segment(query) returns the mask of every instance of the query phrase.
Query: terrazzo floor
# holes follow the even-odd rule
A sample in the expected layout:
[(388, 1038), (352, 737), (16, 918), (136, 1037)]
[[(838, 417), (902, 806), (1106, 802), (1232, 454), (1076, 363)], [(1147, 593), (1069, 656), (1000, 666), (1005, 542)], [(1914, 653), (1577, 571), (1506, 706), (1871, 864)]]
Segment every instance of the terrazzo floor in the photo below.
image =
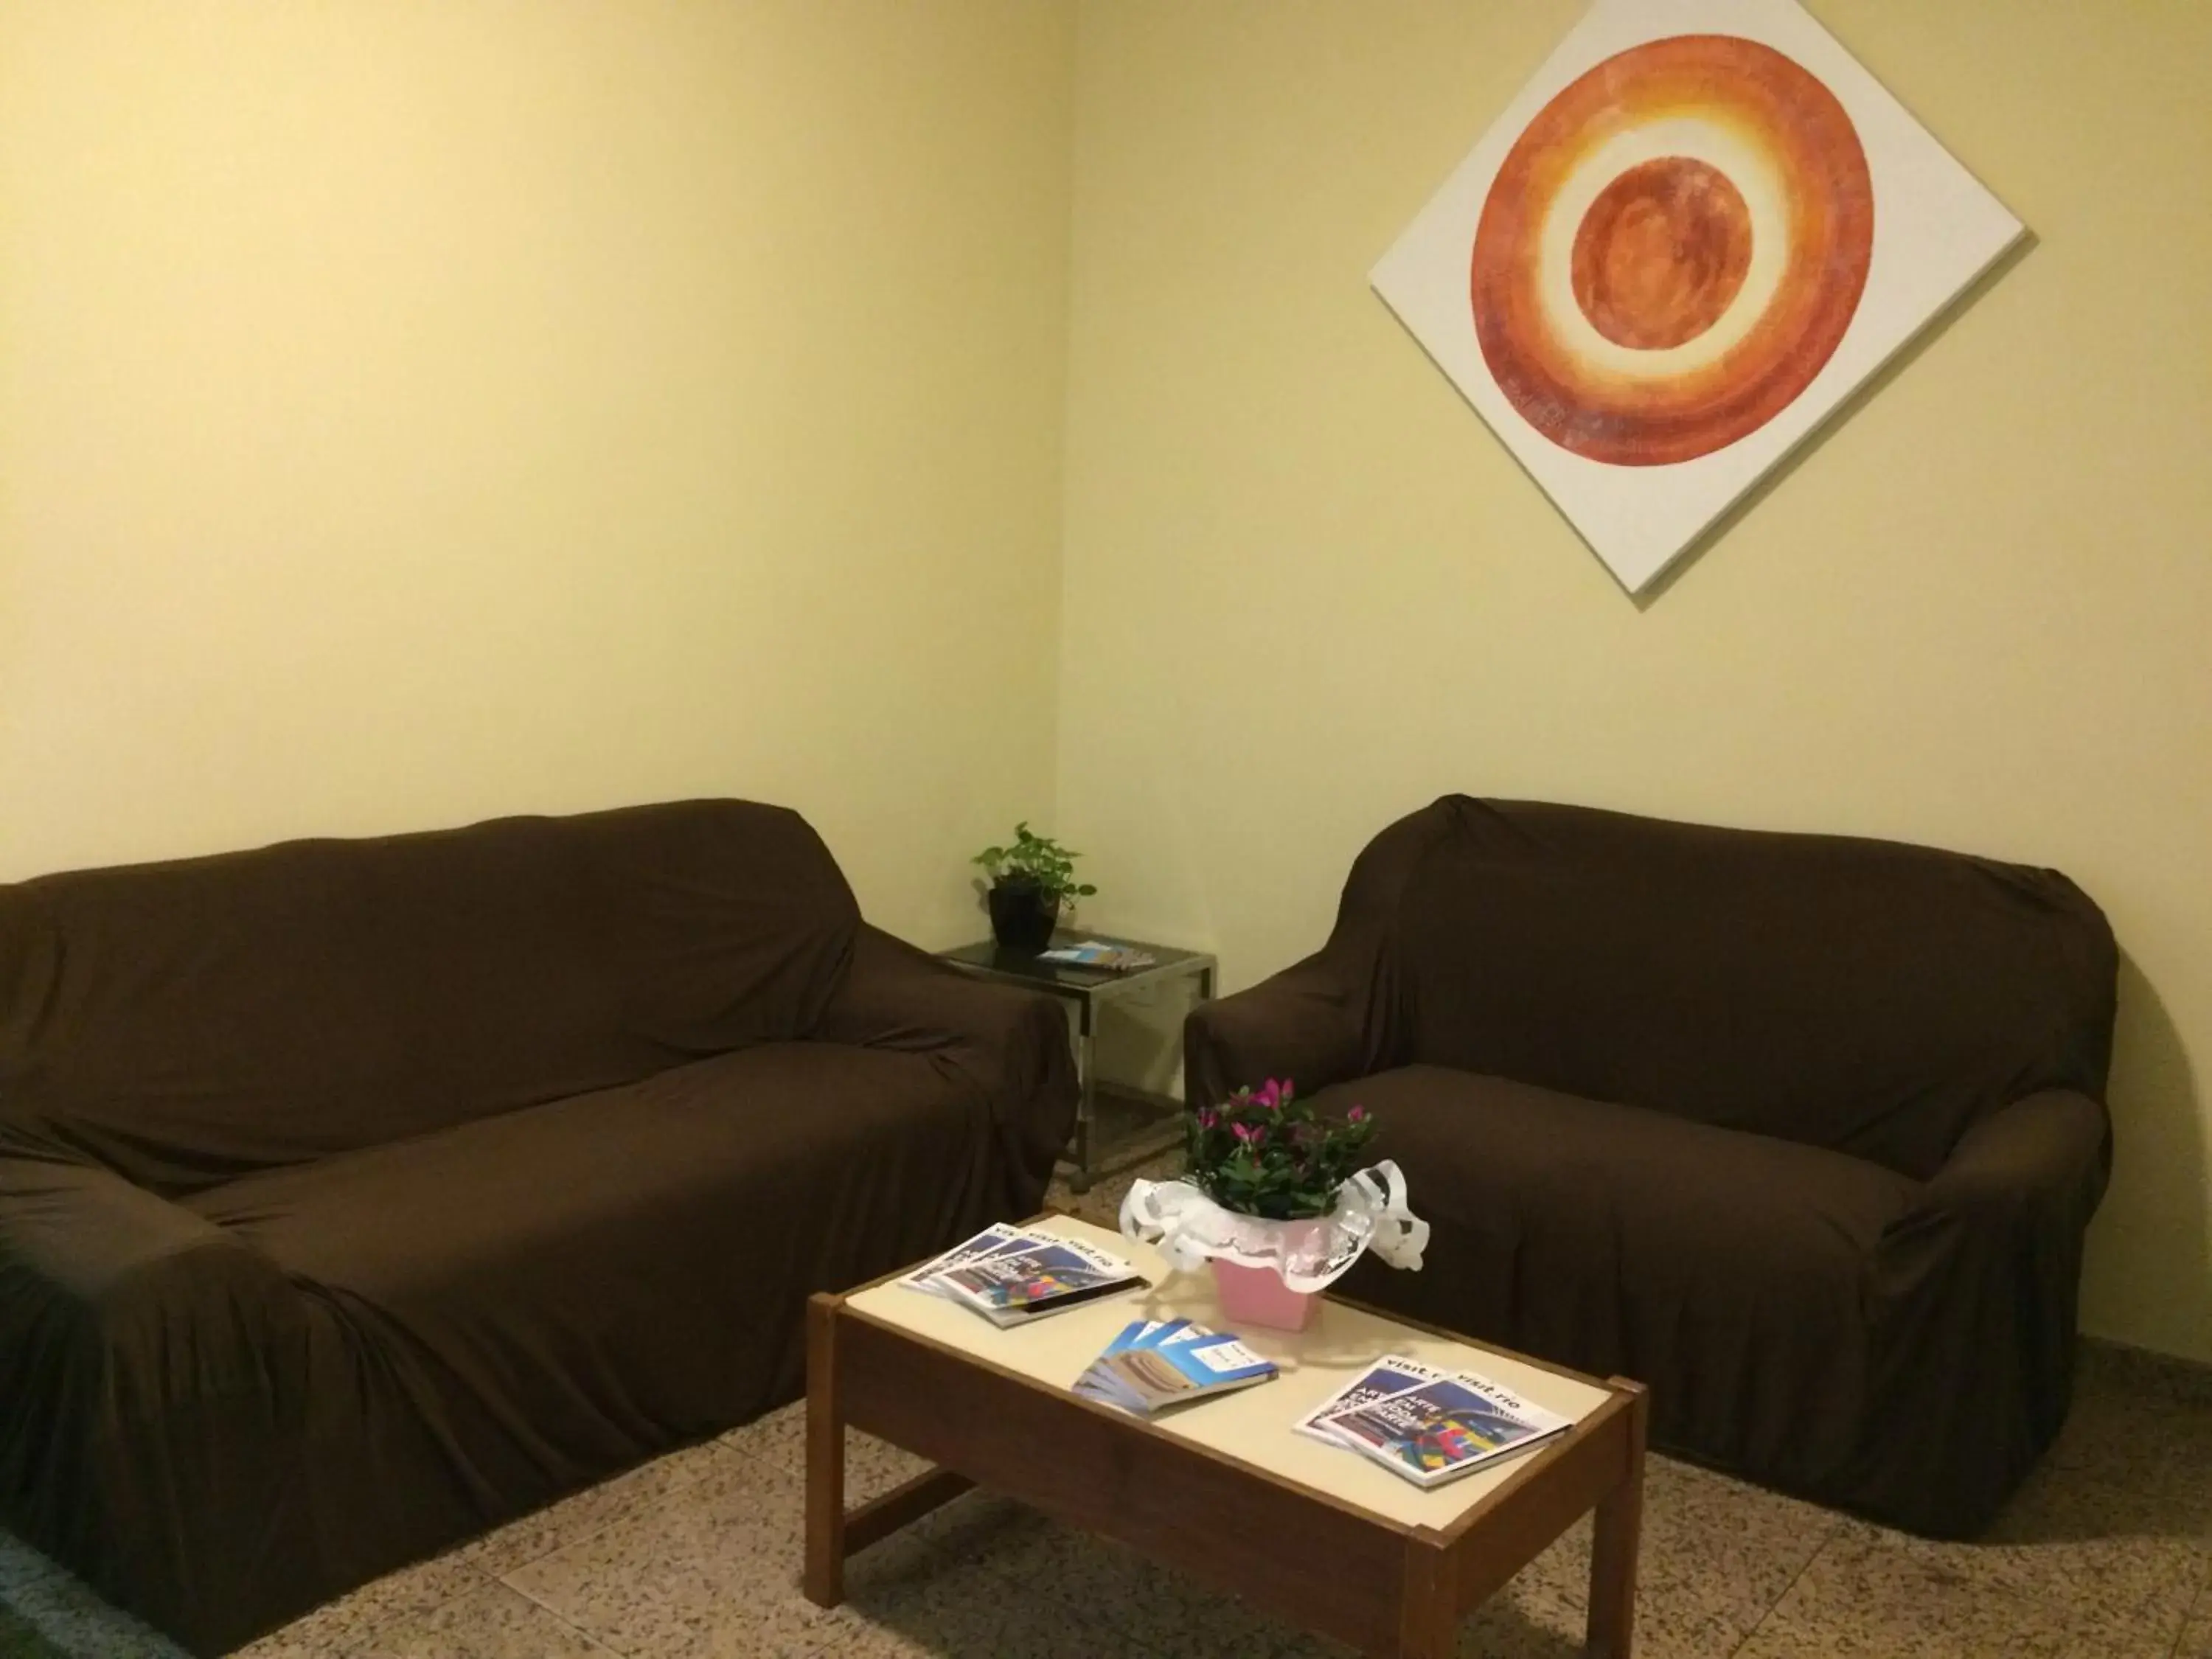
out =
[[(1118, 1547), (1060, 1528), (1003, 1500), (974, 1493), (854, 1559), (846, 1606), (823, 1613), (798, 1593), (803, 1422), (796, 1407), (613, 1480), (457, 1551), (371, 1584), (242, 1651), (248, 1659), (800, 1659), (804, 1655), (1031, 1659), (1109, 1654), (1139, 1659), (1344, 1659), (1350, 1650), (1310, 1638)], [(1660, 1457), (1649, 1467), (1637, 1650), (1649, 1659), (2212, 1659), (2212, 1372), (2103, 1344), (2087, 1346), (2069, 1428), (1986, 1541), (1930, 1544)], [(0, 1659), (178, 1659), (178, 1650), (106, 1606), (35, 1553), (1, 1535)], [(1463, 1626), (1462, 1655), (1564, 1659), (1579, 1652), (1589, 1543), (1587, 1521), (1533, 1564)], [(848, 1502), (887, 1488), (920, 1467), (903, 1452), (854, 1437)], [(1108, 1219), (1127, 1176), (1077, 1201), (1055, 1192), (1060, 1206)], [(1283, 1540), (1285, 1571), (1326, 1571)]]

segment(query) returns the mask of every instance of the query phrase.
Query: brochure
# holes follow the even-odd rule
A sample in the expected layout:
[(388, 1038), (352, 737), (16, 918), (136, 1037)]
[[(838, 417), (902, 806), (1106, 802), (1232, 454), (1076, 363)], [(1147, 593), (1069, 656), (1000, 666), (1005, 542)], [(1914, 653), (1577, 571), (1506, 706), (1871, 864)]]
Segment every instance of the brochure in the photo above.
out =
[(897, 1281), (902, 1287), (927, 1294), (945, 1296), (945, 1289), (933, 1281), (949, 1269), (1017, 1246), (1032, 1246), (1042, 1242), (1004, 1224), (994, 1224), (967, 1240), (910, 1271)]
[(1444, 1369), (1400, 1355), (1385, 1355), (1294, 1426), (1298, 1432), (1337, 1446), (1345, 1443), (1326, 1426), (1324, 1419), (1442, 1379), (1450, 1375)]
[(1121, 972), (1157, 966), (1157, 959), (1152, 953), (1096, 939), (1039, 951), (1038, 960)]
[(1478, 1376), (1462, 1372), (1327, 1418), (1326, 1425), (1342, 1443), (1380, 1462), (1404, 1478), (1424, 1488), (1437, 1486), (1521, 1452), (1571, 1426), (1570, 1421)]
[(949, 1296), (1002, 1327), (1019, 1324), (1146, 1283), (1127, 1261), (1108, 1252), (1073, 1239), (1051, 1237), (1026, 1238), (938, 1273), (931, 1282)]
[(1078, 1392), (1139, 1415), (1149, 1416), (1167, 1408), (1265, 1382), (1278, 1375), (1275, 1364), (1249, 1348), (1234, 1334), (1172, 1321), (1182, 1328), (1141, 1334), (1126, 1330), (1078, 1382)]
[(1077, 1393), (1130, 1409), (1130, 1399), (1105, 1370), (1103, 1361), (1115, 1355), (1139, 1346), (1155, 1346), (1178, 1341), (1190, 1341), (1212, 1334), (1207, 1328), (1185, 1319), (1135, 1321), (1122, 1328), (1073, 1387)]

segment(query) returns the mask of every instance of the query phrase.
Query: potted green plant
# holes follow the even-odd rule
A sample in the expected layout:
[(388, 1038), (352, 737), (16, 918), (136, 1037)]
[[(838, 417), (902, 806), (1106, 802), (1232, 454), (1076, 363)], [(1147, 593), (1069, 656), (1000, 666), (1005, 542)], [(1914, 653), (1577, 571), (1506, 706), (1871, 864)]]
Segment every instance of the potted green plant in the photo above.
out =
[(1065, 902), (1095, 894), (1096, 887), (1074, 881), (1073, 861), (1080, 855), (1048, 837), (1032, 833), (1025, 821), (1018, 824), (1012, 844), (987, 848), (971, 861), (985, 869), (990, 882), (987, 898), (995, 939), (1003, 946), (1035, 952), (1048, 948)]
[(1291, 1081), (1269, 1079), (1257, 1091), (1247, 1086), (1214, 1104), (1185, 1110), (1186, 1175), (1180, 1182), (1135, 1181), (1123, 1203), (1121, 1229), (1130, 1237), (1158, 1243), (1179, 1270), (1209, 1262), (1224, 1313), (1233, 1321), (1295, 1330), (1305, 1328), (1322, 1291), (1370, 1248), (1393, 1266), (1418, 1270), (1430, 1229), (1408, 1210), (1403, 1174), (1387, 1158), (1364, 1170), (1354, 1167), (1375, 1133), (1375, 1121), (1358, 1104), (1339, 1116), (1325, 1116), (1297, 1095)]

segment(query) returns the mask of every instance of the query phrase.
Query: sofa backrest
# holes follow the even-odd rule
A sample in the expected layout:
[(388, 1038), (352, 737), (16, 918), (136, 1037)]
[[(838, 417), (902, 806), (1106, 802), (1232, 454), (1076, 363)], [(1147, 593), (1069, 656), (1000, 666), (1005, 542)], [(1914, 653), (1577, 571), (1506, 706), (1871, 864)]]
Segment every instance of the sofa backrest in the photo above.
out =
[(690, 1059), (805, 1032), (841, 982), (860, 922), (854, 899), (825, 846), (795, 812), (736, 800), (701, 800), (366, 840), (313, 840), (182, 861), (51, 875), (0, 888), (0, 1116), (30, 1121), (156, 1190), (191, 1190), (246, 1171), (400, 1139), (493, 1113), (634, 1080)]
[(1355, 869), (1339, 931), (1365, 935), (1389, 960), (1400, 1060), (1449, 1066), (1848, 1152), (1919, 1179), (1933, 1174), (1969, 1123), (2011, 1100), (2052, 1086), (2101, 1094), (2110, 1058), (2117, 957), (2110, 930), (2097, 907), (2060, 873), (1900, 843), (1684, 824), (1571, 806), (1448, 797), (1383, 832)]

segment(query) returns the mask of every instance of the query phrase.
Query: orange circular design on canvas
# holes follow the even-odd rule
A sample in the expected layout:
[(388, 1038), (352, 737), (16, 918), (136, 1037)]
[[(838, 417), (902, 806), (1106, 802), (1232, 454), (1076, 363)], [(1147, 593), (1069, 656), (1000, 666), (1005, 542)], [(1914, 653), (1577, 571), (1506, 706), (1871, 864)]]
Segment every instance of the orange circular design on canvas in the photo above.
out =
[(1844, 339), (1864, 289), (1872, 255), (1875, 202), (1865, 155), (1848, 115), (1825, 84), (1778, 51), (1739, 37), (1695, 34), (1653, 41), (1608, 58), (1559, 92), (1528, 125), (1505, 158), (1486, 198), (1472, 248), (1471, 293), (1477, 338), (1492, 377), (1519, 413), (1553, 443), (1595, 461), (1623, 465), (1666, 465), (1715, 452), (1759, 428), (1802, 394)]
[(1602, 335), (1617, 343), (1638, 349), (1665, 349), (1683, 344), (1714, 326), (1740, 292), (1750, 262), (1752, 225), (1742, 196), (1722, 172), (1705, 161), (1670, 155), (1639, 164), (1618, 175), (1599, 195), (1578, 225), (1572, 255), (1572, 287), (1579, 307)]

